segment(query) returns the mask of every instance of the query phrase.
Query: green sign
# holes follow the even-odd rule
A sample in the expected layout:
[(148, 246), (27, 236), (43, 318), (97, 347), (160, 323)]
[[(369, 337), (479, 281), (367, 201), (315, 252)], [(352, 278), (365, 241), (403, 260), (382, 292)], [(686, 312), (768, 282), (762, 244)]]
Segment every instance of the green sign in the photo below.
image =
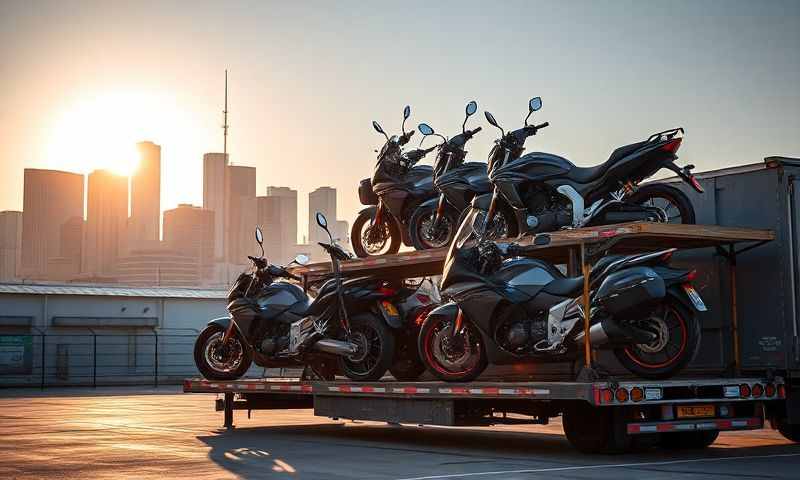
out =
[(33, 354), (32, 347), (32, 335), (0, 335), (0, 375), (7, 374), (32, 374), (32, 358)]

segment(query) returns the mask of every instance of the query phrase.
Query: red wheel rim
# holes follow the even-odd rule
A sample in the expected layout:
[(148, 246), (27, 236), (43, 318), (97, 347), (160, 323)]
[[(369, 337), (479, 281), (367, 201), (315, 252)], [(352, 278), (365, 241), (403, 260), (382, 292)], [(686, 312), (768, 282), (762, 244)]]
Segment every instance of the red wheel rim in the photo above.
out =
[(631, 350), (631, 346), (626, 347), (624, 351), (627, 357), (636, 364), (649, 369), (657, 369), (666, 367), (676, 362), (682, 355), (686, 348), (688, 341), (688, 333), (687, 322), (681, 313), (673, 307), (671, 306), (667, 308), (667, 313), (672, 313), (677, 320), (681, 338), (681, 342), (677, 354), (662, 362), (656, 363), (649, 363), (641, 358), (634, 352)]
[[(428, 364), (435, 370), (444, 376), (451, 377), (455, 377), (464, 375), (470, 372), (473, 369), (466, 369), (459, 371), (452, 371), (444, 368), (435, 357), (432, 350), (433, 342), (433, 336), (435, 332), (435, 326), (431, 326), (426, 333), (423, 341), (424, 349), (424, 353)], [(479, 346), (478, 355), (482, 354)], [(481, 364), (478, 361), (476, 365)]]

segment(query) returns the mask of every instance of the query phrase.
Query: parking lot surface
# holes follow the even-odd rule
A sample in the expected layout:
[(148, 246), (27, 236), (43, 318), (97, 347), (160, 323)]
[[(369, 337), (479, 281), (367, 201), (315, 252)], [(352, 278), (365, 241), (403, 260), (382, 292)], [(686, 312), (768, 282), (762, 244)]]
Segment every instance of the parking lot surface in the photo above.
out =
[(709, 450), (673, 452), (653, 449), (633, 454), (609, 456), (583, 455), (570, 448), (557, 421), (545, 426), (504, 426), (484, 428), (458, 428), (395, 426), (371, 422), (334, 421), (313, 416), (311, 410), (256, 411), (249, 420), (246, 412), (235, 411), (236, 429), (229, 431), (221, 430), (222, 414), (213, 410), (214, 394), (181, 394), (175, 387), (157, 389), (102, 389), (0, 390), (0, 478), (188, 478), (417, 479), (500, 479), (629, 478), (666, 479), (769, 478), (796, 479), (800, 474), (800, 449), (773, 430), (724, 433)]

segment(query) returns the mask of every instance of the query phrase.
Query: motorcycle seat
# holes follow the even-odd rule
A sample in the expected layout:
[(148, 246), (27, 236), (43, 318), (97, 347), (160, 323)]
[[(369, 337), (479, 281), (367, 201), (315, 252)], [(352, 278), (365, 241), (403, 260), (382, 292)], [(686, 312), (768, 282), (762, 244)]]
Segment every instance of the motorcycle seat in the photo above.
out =
[(542, 289), (543, 292), (558, 296), (567, 297), (572, 296), (580, 291), (583, 287), (583, 276), (573, 277), (558, 278), (545, 285)]
[(589, 183), (599, 178), (612, 166), (622, 159), (638, 150), (648, 142), (644, 141), (631, 144), (620, 147), (614, 150), (607, 161), (599, 165), (592, 167), (580, 167), (576, 166), (570, 169), (567, 175), (570, 179), (582, 184)]

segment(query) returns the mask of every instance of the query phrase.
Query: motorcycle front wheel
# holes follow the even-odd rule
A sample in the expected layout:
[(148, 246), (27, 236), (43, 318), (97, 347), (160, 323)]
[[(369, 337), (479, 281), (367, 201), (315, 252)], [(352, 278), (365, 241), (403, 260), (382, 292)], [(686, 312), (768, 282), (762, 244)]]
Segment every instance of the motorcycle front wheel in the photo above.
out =
[(669, 298), (647, 318), (631, 321), (638, 328), (656, 333), (656, 339), (649, 343), (629, 345), (615, 349), (614, 354), (625, 368), (636, 375), (646, 379), (665, 379), (676, 375), (691, 362), (699, 348), (701, 337), (701, 326), (696, 316), (675, 298)]
[(358, 351), (353, 355), (346, 357), (339, 357), (338, 361), (341, 372), (350, 379), (358, 381), (375, 381), (381, 379), (392, 364), (395, 354), (395, 344), (393, 336), (383, 319), (371, 314), (362, 314), (350, 318), (350, 341), (358, 345)]
[(208, 326), (199, 334), (194, 347), (194, 358), (196, 366), (202, 375), (208, 380), (234, 380), (240, 378), (246, 373), (252, 362), (252, 350), (236, 334), (232, 335), (224, 345), (222, 341), (224, 330), (221, 326), (213, 324)]
[(646, 207), (653, 207), (660, 208), (666, 215), (666, 223), (685, 224), (696, 224), (695, 212), (690, 200), (681, 190), (666, 184), (656, 183), (645, 185), (641, 188), (629, 198), (630, 202)]
[(488, 364), (488, 360), (483, 344), (481, 335), (477, 328), (467, 318), (462, 318), (462, 323), (459, 329), (454, 333), (456, 326), (456, 317), (440, 316), (429, 316), (424, 323), (420, 332), (419, 341), (420, 354), (429, 371), (440, 380), (451, 382), (467, 382), (475, 379), (484, 371)]
[(351, 230), (351, 240), (356, 257), (363, 258), (398, 253), (401, 243), (401, 234), (394, 218), (389, 215), (378, 224), (372, 226), (372, 214), (369, 212), (363, 212), (356, 218)]
[(458, 226), (458, 213), (452, 208), (445, 208), (435, 225), (436, 209), (435, 205), (424, 205), (417, 208), (414, 212), (409, 222), (409, 230), (414, 248), (417, 250), (422, 250), (445, 247), (449, 246), (453, 240)]

